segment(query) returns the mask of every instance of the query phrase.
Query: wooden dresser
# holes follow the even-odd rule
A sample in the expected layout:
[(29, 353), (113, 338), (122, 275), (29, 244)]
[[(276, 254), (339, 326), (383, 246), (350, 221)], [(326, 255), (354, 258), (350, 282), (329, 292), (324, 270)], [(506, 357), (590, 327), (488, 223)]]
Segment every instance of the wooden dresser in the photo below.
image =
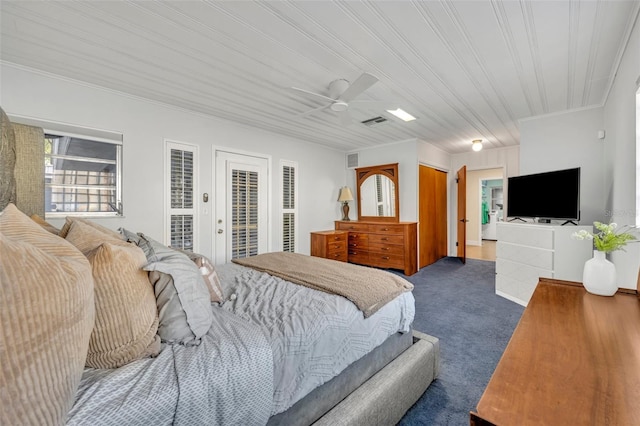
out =
[(347, 252), (347, 241), (348, 231), (332, 230), (324, 231), (311, 232), (311, 255), (314, 256), (346, 262), (348, 257)]
[(382, 223), (378, 222), (352, 221), (335, 221), (335, 230), (348, 231), (348, 262), (375, 267), (399, 269), (403, 270), (405, 275), (412, 275), (417, 272), (417, 222)]
[(640, 425), (640, 320), (640, 302), (634, 290), (621, 290), (611, 297), (588, 294), (580, 283), (541, 278), (525, 311), (477, 407), (477, 411), (470, 414), (470, 425)]

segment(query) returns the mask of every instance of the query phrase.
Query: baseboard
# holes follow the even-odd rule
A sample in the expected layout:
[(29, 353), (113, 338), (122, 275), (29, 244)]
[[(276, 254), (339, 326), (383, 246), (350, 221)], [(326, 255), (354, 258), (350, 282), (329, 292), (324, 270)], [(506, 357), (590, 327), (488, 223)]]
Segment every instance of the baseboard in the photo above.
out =
[(497, 295), (516, 303), (522, 306), (526, 307), (529, 303), (525, 301), (507, 294), (503, 292), (496, 290), (495, 293)]

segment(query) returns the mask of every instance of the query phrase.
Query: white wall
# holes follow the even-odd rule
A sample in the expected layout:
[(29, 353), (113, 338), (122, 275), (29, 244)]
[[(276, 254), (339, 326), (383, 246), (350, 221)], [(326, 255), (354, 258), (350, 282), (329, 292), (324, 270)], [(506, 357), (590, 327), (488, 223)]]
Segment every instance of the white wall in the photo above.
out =
[[(636, 136), (640, 123), (637, 123), (635, 114), (636, 92), (640, 83), (640, 24), (637, 20), (625, 51), (612, 88), (604, 108), (604, 128), (606, 132), (604, 143), (604, 209), (599, 218), (604, 221), (611, 220), (619, 224), (635, 224), (638, 213), (635, 206), (636, 195), (640, 188), (636, 188), (637, 157), (636, 146)], [(640, 243), (629, 245), (626, 252), (619, 251), (612, 253), (611, 260), (616, 263), (619, 287), (635, 288), (640, 260)]]
[[(110, 228), (126, 227), (134, 231), (143, 232), (159, 240), (163, 239), (164, 183), (164, 139), (194, 144), (199, 147), (199, 193), (200, 210), (199, 251), (209, 256), (213, 255), (212, 241), (214, 199), (212, 154), (214, 146), (271, 155), (272, 178), (271, 182), (272, 206), (269, 221), (271, 231), (270, 250), (280, 250), (280, 182), (279, 159), (297, 161), (299, 165), (299, 219), (298, 252), (309, 254), (309, 231), (333, 228), (333, 220), (340, 218), (340, 205), (336, 202), (338, 189), (346, 180), (344, 153), (290, 138), (162, 104), (85, 84), (44, 74), (3, 63), (1, 68), (2, 106), (7, 113), (80, 126), (115, 131), (123, 134), (123, 196), (124, 218), (95, 219)], [(201, 194), (207, 192), (211, 197), (209, 203), (203, 204)], [(209, 215), (201, 214), (207, 208)]]
[(598, 131), (604, 129), (603, 108), (598, 107), (530, 118), (520, 121), (520, 175), (577, 167), (581, 167), (581, 187), (580, 194), (581, 214), (580, 225), (590, 225), (596, 220), (602, 220), (604, 205), (604, 168), (603, 157), (607, 140), (598, 139)]

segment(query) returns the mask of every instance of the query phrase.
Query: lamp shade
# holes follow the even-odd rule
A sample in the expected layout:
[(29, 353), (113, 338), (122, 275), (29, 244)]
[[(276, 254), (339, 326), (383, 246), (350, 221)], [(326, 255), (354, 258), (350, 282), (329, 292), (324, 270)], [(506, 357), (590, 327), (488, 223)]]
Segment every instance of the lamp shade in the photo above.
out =
[(482, 150), (483, 145), (482, 144), (482, 140), (478, 139), (472, 141), (472, 147), (473, 151), (477, 151), (475, 152)]
[(342, 202), (349, 201), (353, 201), (353, 196), (351, 191), (350, 188), (345, 186), (345, 187), (340, 188), (340, 191), (339, 196), (337, 201)]

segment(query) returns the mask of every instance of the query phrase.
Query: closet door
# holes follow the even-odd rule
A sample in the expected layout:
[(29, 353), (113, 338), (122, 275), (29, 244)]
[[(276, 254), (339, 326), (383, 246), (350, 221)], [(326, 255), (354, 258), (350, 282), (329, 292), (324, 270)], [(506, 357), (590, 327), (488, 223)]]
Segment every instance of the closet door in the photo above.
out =
[(447, 255), (447, 173), (425, 166), (419, 165), (419, 267), (424, 267)]

